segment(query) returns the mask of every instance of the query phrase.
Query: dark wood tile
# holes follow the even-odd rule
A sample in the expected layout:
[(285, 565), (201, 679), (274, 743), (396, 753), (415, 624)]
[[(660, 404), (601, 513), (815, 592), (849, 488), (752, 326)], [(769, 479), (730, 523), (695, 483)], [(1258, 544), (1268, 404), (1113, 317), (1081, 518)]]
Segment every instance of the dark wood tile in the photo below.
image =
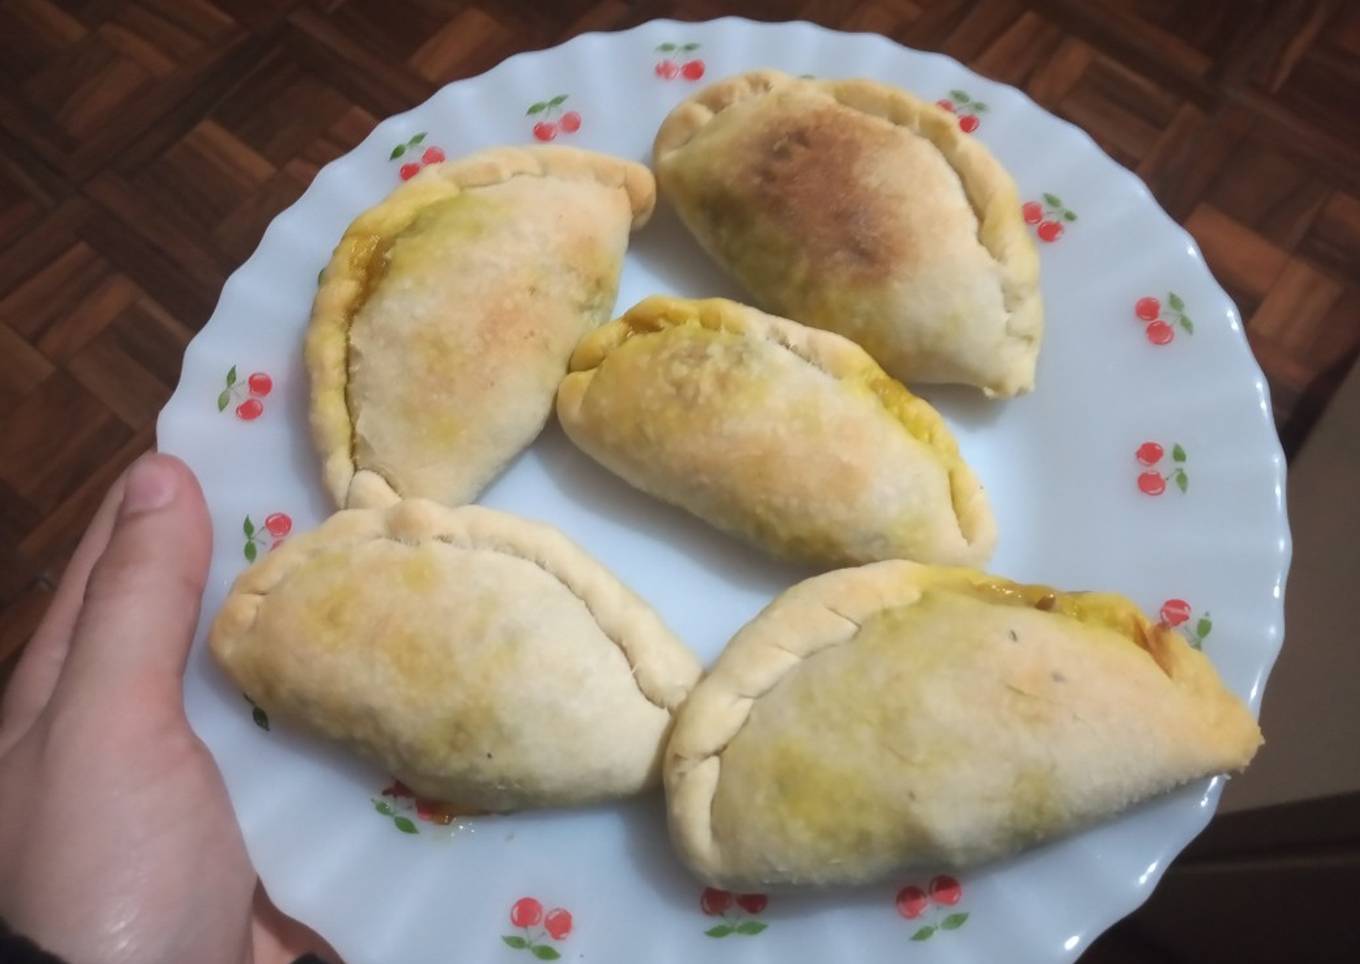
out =
[(1319, 263), (1327, 265), (1340, 276), (1352, 279), (1360, 278), (1360, 196), (1339, 190), (1333, 192), (1322, 206), (1299, 246), (1300, 251)]
[(69, 246), (58, 252), (33, 274), (7, 293), (0, 302), (0, 315), (11, 327), (36, 345), (54, 328), (59, 328), (74, 315), (82, 301), (95, 289), (107, 281), (111, 273), (109, 267), (98, 252), (82, 241), (75, 239)]
[(0, 379), (0, 411), (9, 410), (35, 390), (55, 370), (50, 361), (27, 340), (2, 321), (0, 321), (0, 359), (3, 359), (4, 377)]
[(1216, 277), (1238, 300), (1244, 317), (1249, 317), (1279, 277), (1288, 257), (1286, 252), (1208, 203), (1200, 203), (1185, 222), (1186, 227), (1198, 242)]
[(1330, 192), (1327, 184), (1316, 177), (1304, 158), (1287, 155), (1253, 137), (1242, 140), (1220, 170), (1206, 197), (1209, 202), (1282, 248), (1292, 250), (1313, 223)]
[(123, 343), (117, 332), (110, 330), (95, 339), (68, 360), (66, 370), (79, 384), (129, 427), (138, 428), (152, 423), (161, 407), (169, 398), (173, 388), (156, 378), (125, 350)]
[[(995, 36), (971, 61), (970, 66), (992, 79), (1026, 89), (1047, 66), (1054, 62), (1066, 36), (1057, 26), (1033, 11), (1024, 11)], [(1072, 77), (1073, 82), (1083, 74), (1088, 63), (1084, 62)], [(1063, 94), (1071, 90), (1070, 84), (1064, 88)]]
[(299, 153), (343, 116), (352, 107), (349, 99), (314, 73), (305, 69), (289, 58), (281, 48), (273, 48), (261, 63), (213, 112), (214, 121), (236, 141), (275, 167), (280, 167)]
[(0, 479), (38, 510), (46, 512), (79, 487), (90, 472), (99, 467), (132, 433), (97, 399), (61, 370), (50, 375), (22, 403), (0, 416)]
[(46, 207), (42, 200), (31, 191), (22, 170), (3, 156), (0, 160), (0, 250), (11, 240), (19, 237), (41, 219)]

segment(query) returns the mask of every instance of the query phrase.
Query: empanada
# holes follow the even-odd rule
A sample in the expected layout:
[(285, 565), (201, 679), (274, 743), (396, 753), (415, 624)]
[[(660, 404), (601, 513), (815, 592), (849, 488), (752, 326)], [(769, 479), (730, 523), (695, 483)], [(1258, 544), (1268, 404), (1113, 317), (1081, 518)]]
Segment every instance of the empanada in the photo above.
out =
[(1226, 689), (1207, 658), (1169, 628), (1148, 621), (1130, 601), (1118, 595), (1067, 593), (1017, 584), (973, 570), (890, 561), (818, 576), (785, 592), (736, 636), (682, 710), (666, 754), (665, 777), (672, 838), (682, 858), (701, 879), (717, 886), (754, 890), (777, 884), (846, 884), (881, 879), (912, 865), (965, 865), (994, 858), (1064, 833), (1197, 777), (1246, 766), (1262, 739), (1244, 703)]
[(995, 525), (981, 485), (959, 455), (955, 441), (937, 412), (884, 373), (865, 352), (846, 339), (722, 299), (692, 300), (653, 296), (583, 340), (559, 389), (557, 411), (564, 430), (579, 447), (631, 484), (778, 555), (815, 564), (839, 565), (902, 557), (935, 562), (982, 563), (995, 544)]
[(235, 683), (265, 710), (346, 744), (381, 765), (418, 794), (476, 812), (584, 803), (637, 792), (658, 781), (661, 752), (674, 712), (700, 675), (700, 665), (648, 606), (556, 530), (473, 505), (456, 509), (414, 499), (388, 508), (340, 511), (313, 532), (290, 539), (240, 576), (210, 630), (210, 648)]
[(455, 505), (470, 501), (542, 429), (571, 350), (584, 333), (611, 315), (629, 231), (649, 218), (656, 194), (652, 175), (641, 165), (588, 151), (554, 147), (506, 148), (428, 167), (350, 225), (323, 274), (307, 337), (306, 358), (311, 380), (311, 420), (327, 487), (340, 507), (380, 506), (401, 497), (424, 497)]
[(1042, 327), (1037, 254), (1024, 225), (1013, 179), (980, 142), (959, 130), (955, 116), (898, 89), (868, 80), (807, 80), (763, 69), (714, 83), (679, 105), (664, 121), (654, 143), (654, 165), (659, 183), (697, 239), (767, 310), (847, 336), (862, 346), (893, 376), (905, 382), (959, 382), (979, 386), (990, 396), (1010, 396), (1032, 389)]

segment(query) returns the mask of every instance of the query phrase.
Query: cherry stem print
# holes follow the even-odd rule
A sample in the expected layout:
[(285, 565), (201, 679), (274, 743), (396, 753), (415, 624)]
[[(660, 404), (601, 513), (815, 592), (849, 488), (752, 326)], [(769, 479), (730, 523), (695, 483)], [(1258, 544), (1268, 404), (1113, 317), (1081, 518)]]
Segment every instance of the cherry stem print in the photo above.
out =
[(404, 143), (396, 145), (392, 150), (389, 156), (389, 161), (397, 160), (402, 157), (407, 153), (415, 150), (423, 143), (427, 136), (427, 132), (422, 131), (415, 134)]
[(397, 830), (403, 833), (412, 835), (419, 834), (419, 830), (413, 821), (408, 817), (396, 810), (391, 803), (386, 800), (371, 797), (375, 810), (380, 814), (391, 819)]
[(697, 81), (704, 76), (706, 68), (703, 60), (687, 56), (699, 49), (701, 45), (693, 42), (678, 44), (667, 42), (657, 46), (654, 51), (662, 57), (653, 69), (657, 76), (668, 81), (680, 76), (689, 81)]
[(1195, 620), (1193, 626), (1189, 625), (1194, 614), (1188, 602), (1182, 599), (1169, 599), (1162, 606), (1160, 612), (1160, 625), (1170, 628), (1176, 628), (1185, 625), (1181, 632), (1186, 636), (1189, 643), (1193, 648), (1202, 650), (1204, 641), (1212, 631), (1212, 622), (1211, 615), (1207, 610)]
[(428, 133), (423, 131), (415, 134), (405, 142), (394, 146), (389, 156), (389, 161), (395, 161), (409, 155), (414, 158), (419, 151), (419, 157), (402, 165), (399, 171), (402, 181), (408, 180), (426, 166), (443, 162), (446, 158), (444, 150), (437, 146), (429, 146), (421, 150)]
[(1156, 297), (1146, 296), (1141, 298), (1135, 303), (1134, 312), (1137, 318), (1146, 325), (1146, 338), (1155, 345), (1164, 345), (1174, 340), (1177, 326), (1188, 335), (1194, 335), (1194, 323), (1186, 313), (1184, 300), (1174, 292), (1168, 292), (1165, 313), (1161, 302)]
[(1198, 618), (1193, 628), (1185, 630), (1191, 646), (1198, 650), (1202, 650), (1205, 639), (1212, 632), (1212, 622), (1210, 613), (1206, 610), (1203, 615)]
[(278, 547), (290, 533), (293, 524), (291, 518), (286, 513), (276, 512), (266, 516), (262, 526), (257, 526), (248, 514), (243, 521), (243, 531), (246, 540), (243, 551), (247, 561), (253, 563), (257, 558), (260, 545), (267, 543), (270, 551)]
[(959, 116), (958, 125), (966, 133), (971, 133), (977, 130), (980, 125), (979, 115), (989, 110), (988, 106), (982, 102), (971, 98), (965, 91), (956, 89), (949, 92), (949, 97), (938, 100), (936, 104), (943, 109)]
[(270, 723), (267, 713), (260, 707), (255, 702), (248, 694), (242, 693), (243, 698), (252, 706), (252, 720), (258, 727), (266, 731), (270, 731)]
[(1165, 452), (1159, 443), (1148, 441), (1139, 446), (1135, 453), (1136, 461), (1147, 468), (1137, 477), (1137, 484), (1140, 491), (1149, 496), (1161, 496), (1165, 491), (1167, 482), (1173, 482), (1183, 495), (1188, 492), (1189, 478), (1185, 466), (1189, 458), (1184, 448), (1178, 443), (1174, 444), (1171, 451), (1172, 466), (1170, 472), (1164, 474), (1155, 468), (1162, 462)]
[(238, 379), (238, 369), (234, 364), (227, 372), (225, 378), (225, 386), (217, 398), (217, 410), (222, 413), (233, 401), (241, 400), (235, 409), (236, 416), (243, 421), (253, 421), (263, 413), (263, 399), (269, 395), (273, 387), (272, 379), (267, 373), (261, 372), (252, 373), (243, 381)]
[(542, 903), (533, 897), (523, 897), (512, 905), (509, 917), (512, 925), (520, 929), (521, 935), (502, 935), (502, 941), (511, 948), (528, 951), (539, 960), (557, 960), (562, 954), (549, 942), (566, 940), (573, 928), (573, 918), (570, 912), (564, 908), (558, 907), (544, 912)]
[(536, 139), (544, 142), (553, 140), (560, 131), (566, 134), (573, 134), (581, 128), (581, 116), (574, 109), (561, 113), (562, 105), (569, 99), (567, 94), (559, 94), (547, 100), (534, 103), (527, 109), (526, 116), (539, 118), (532, 128), (533, 134)]
[(721, 918), (721, 922), (703, 932), (711, 938), (724, 938), (732, 935), (755, 936), (768, 928), (768, 923), (755, 919), (768, 906), (768, 898), (765, 894), (751, 893), (736, 894), (710, 886), (701, 893), (700, 908), (705, 915)]
[(415, 794), (400, 781), (394, 779), (392, 784), (382, 790), (381, 798), (371, 798), (376, 811), (382, 815), (391, 819), (396, 829), (405, 834), (419, 834), (419, 829), (408, 815), (417, 801)]
[(925, 888), (915, 885), (907, 885), (897, 893), (895, 901), (899, 915), (909, 920), (917, 920), (929, 915), (932, 919), (923, 922), (911, 936), (910, 940), (919, 942), (927, 940), (940, 931), (952, 931), (962, 927), (970, 916), (968, 912), (946, 910), (958, 904), (962, 897), (962, 887), (956, 878), (948, 875), (936, 875)]
[(1049, 193), (1042, 193), (1043, 204), (1037, 201), (1030, 201), (1022, 205), (1022, 216), (1026, 223), (1037, 226), (1036, 233), (1041, 240), (1051, 243), (1058, 240), (1064, 232), (1064, 222), (1072, 223), (1079, 219), (1077, 214), (1066, 207), (1057, 195)]

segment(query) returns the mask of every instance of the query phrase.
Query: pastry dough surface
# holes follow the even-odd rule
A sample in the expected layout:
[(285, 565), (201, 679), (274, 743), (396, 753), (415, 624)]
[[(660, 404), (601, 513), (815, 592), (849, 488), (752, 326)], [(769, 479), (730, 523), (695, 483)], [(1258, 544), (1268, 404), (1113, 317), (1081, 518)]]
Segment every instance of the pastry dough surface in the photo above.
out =
[(690, 300), (653, 296), (586, 338), (576, 350), (558, 396), (558, 419), (577, 446), (630, 483), (774, 554), (815, 564), (839, 565), (902, 557), (949, 563), (983, 563), (995, 545), (995, 525), (981, 485), (959, 455), (957, 445), (938, 412), (886, 375), (864, 351), (846, 339), (722, 299)]
[(1149, 622), (1128, 599), (1112, 594), (1072, 594), (1017, 584), (981, 572), (892, 561), (817, 576), (790, 589), (739, 632), (683, 708), (667, 751), (665, 776), (672, 837), (682, 858), (701, 879), (718, 886), (750, 890), (778, 884), (848, 884), (878, 880), (915, 865), (964, 866), (1005, 855), (1085, 825), (1192, 779), (1246, 766), (1262, 740), (1248, 709), (1226, 689), (1206, 657), (1171, 629)]
[(265, 711), (342, 742), (380, 764), (419, 794), (473, 810), (498, 811), (581, 803), (635, 793), (658, 781), (661, 750), (675, 710), (699, 677), (700, 665), (648, 606), (555, 529), (475, 506), (452, 509), (419, 499), (385, 508), (340, 511), (315, 531), (290, 539), (240, 576), (213, 625), (209, 646), (229, 675)]
[(311, 383), (311, 420), (326, 485), (340, 507), (382, 506), (402, 497), (426, 497), (454, 505), (470, 501), (541, 431), (571, 350), (582, 335), (610, 316), (630, 229), (647, 221), (655, 199), (651, 172), (632, 162), (568, 147), (504, 148), (428, 167), (350, 225), (323, 274), (307, 336), (306, 357)]
[(864, 347), (891, 375), (905, 382), (958, 382), (975, 385), (991, 396), (1011, 396), (1031, 389), (1043, 325), (1037, 254), (1021, 217), (1019, 196), (1008, 173), (980, 142), (959, 130), (956, 117), (897, 88), (865, 80), (810, 80), (760, 69), (715, 83), (683, 102), (665, 119), (654, 143), (654, 165), (662, 191), (709, 254), (751, 292), (760, 306), (779, 315), (845, 335)]

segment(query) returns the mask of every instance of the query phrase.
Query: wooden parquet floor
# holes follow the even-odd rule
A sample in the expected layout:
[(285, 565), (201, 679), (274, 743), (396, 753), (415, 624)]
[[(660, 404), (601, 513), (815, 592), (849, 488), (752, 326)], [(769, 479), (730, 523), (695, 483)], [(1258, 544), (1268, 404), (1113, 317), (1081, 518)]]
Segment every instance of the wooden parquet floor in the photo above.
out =
[[(125, 465), (154, 443), (154, 418), (176, 382), (181, 352), (209, 316), (226, 275), (253, 250), (268, 220), (298, 197), (320, 166), (357, 144), (378, 120), (422, 101), (444, 83), (480, 73), (514, 52), (553, 45), (581, 31), (624, 28), (655, 18), (706, 19), (731, 13), (769, 20), (802, 18), (845, 30), (874, 31), (911, 46), (945, 52), (990, 77), (1021, 87), (1043, 106), (1086, 129), (1111, 155), (1143, 177), (1172, 216), (1187, 226), (1247, 320), (1250, 341), (1269, 379), (1286, 449), (1296, 449), (1360, 349), (1360, 4), (1341, 0), (808, 0), (802, 2), (685, 0), (111, 0), (0, 0), (0, 680), (42, 615), (65, 561), (104, 490)], [(1102, 961), (1171, 960), (1127, 950), (1135, 918), (1100, 942)]]
[(1237, 301), (1270, 384), (1286, 446), (1296, 447), (1360, 346), (1360, 4), (1323, 0), (1140, 0), (1124, 3), (1071, 0), (824, 0), (720, 3), (709, 0), (482, 0), (0, 0), (0, 666), (12, 658), (38, 621), (66, 558), (105, 487), (130, 460), (153, 444), (155, 415), (175, 385), (181, 351), (208, 317), (226, 275), (253, 250), (267, 222), (299, 195), (320, 166), (358, 143), (380, 118), (420, 102), (444, 83), (479, 73), (516, 51), (552, 45), (584, 30), (624, 28), (659, 16), (701, 20), (734, 12), (759, 19), (810, 19), (834, 28), (880, 32), (907, 45), (944, 52), (999, 80), (1022, 87), (1042, 105), (1088, 130), (1106, 150), (1145, 179), (1166, 208), (1197, 237), (1213, 270)]

